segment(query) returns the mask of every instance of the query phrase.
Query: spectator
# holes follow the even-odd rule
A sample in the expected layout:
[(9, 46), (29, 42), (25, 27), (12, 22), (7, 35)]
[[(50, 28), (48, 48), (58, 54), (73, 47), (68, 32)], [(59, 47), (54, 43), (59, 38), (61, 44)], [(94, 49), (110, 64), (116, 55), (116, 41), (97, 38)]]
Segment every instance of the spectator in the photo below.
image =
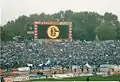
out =
[(90, 77), (88, 76), (86, 79), (86, 81), (90, 81)]
[(5, 82), (4, 77), (1, 77), (1, 82)]

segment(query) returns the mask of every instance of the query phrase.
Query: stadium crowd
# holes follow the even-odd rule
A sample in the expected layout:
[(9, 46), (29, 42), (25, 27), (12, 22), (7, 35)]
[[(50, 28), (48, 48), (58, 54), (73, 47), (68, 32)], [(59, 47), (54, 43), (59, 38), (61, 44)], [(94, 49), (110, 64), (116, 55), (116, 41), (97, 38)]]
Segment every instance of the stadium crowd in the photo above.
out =
[(42, 63), (46, 63), (49, 60), (50, 65), (54, 66), (55, 65), (85, 65), (83, 64), (88, 63), (91, 65), (108, 64), (116, 64), (120, 65), (120, 41), (105, 41), (101, 42), (83, 41), (63, 42), (55, 43), (52, 44), (48, 43), (33, 42), (27, 41), (21, 42), (9, 41), (7, 42), (1, 42), (1, 48), (0, 61), (1, 63), (0, 68), (9, 68), (18, 67), (27, 66), (27, 63), (30, 63), (37, 66), (38, 65)]

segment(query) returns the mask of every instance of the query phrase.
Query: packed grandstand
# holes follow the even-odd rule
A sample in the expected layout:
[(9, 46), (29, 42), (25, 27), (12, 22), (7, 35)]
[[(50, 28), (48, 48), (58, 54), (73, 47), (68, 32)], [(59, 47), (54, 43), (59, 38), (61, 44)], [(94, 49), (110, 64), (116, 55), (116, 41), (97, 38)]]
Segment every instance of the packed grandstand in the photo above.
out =
[(120, 65), (120, 41), (113, 41), (109, 40), (111, 41), (105, 41), (99, 42), (93, 41), (95, 42), (89, 41), (81, 41), (65, 42), (61, 42), (50, 44), (51, 43), (39, 42), (35, 42), (27, 41), (17, 42), (13, 41), (1, 42), (1, 53), (0, 62), (3, 62), (0, 64), (0, 68), (11, 68), (24, 67), (29, 65), (27, 64), (31, 64), (35, 67), (39, 66), (40, 64), (44, 64), (44, 66), (47, 62), (50, 67), (54, 67), (56, 65), (63, 66), (65, 67), (74, 65), (81, 66), (87, 64), (85, 63), (89, 63), (92, 67), (92, 65), (112, 64), (116, 65)]

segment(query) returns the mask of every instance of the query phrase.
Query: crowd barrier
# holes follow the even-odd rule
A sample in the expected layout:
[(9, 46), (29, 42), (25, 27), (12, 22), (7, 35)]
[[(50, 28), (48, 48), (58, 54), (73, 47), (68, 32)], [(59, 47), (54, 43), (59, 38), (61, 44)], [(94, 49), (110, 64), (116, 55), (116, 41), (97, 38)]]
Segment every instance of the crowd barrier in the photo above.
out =
[(17, 82), (26, 81), (38, 79), (46, 79), (48, 77), (44, 75), (29, 75), (27, 76), (23, 76), (11, 77), (4, 78), (5, 80), (5, 82)]
[[(45, 75), (37, 75), (33, 74), (31, 75), (21, 76), (13, 77), (9, 77), (5, 78), (5, 82), (17, 82), (15, 81), (19, 82), (22, 81), (26, 81), (38, 79), (45, 79), (48, 77)], [(107, 75), (107, 73), (104, 73), (100, 72), (102, 73), (97, 73), (83, 74), (75, 74), (71, 73), (67, 74), (57, 74), (53, 75), (52, 79), (53, 78), (58, 78), (56, 79), (61, 78), (69, 77), (82, 76), (89, 76), (100, 75), (104, 76), (102, 75)], [(120, 74), (120, 72), (111, 72), (114, 74)]]

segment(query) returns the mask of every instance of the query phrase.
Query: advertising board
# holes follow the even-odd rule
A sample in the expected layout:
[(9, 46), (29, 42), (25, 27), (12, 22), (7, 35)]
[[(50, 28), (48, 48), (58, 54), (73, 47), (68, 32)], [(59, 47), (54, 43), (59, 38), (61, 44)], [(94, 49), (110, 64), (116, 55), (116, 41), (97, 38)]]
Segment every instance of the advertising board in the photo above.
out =
[(30, 80), (39, 79), (39, 76), (37, 75), (30, 75), (29, 78)]
[(7, 77), (9, 78), (4, 78), (5, 80), (5, 82), (13, 82), (14, 81), (13, 78)]
[(15, 77), (14, 80), (15, 81), (25, 81), (29, 80), (29, 76), (17, 76), (19, 77)]

